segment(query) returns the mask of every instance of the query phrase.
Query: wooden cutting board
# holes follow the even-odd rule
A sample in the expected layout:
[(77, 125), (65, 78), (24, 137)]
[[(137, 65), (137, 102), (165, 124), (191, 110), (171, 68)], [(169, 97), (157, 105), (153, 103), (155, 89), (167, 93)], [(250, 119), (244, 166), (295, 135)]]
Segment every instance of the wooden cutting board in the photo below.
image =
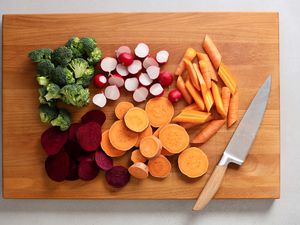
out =
[[(224, 127), (207, 143), (201, 146), (209, 158), (209, 169), (207, 175), (197, 179), (188, 179), (179, 173), (175, 157), (171, 158), (173, 165), (171, 176), (163, 180), (151, 178), (141, 181), (134, 179), (123, 189), (113, 190), (107, 186), (102, 171), (94, 181), (86, 182), (82, 181), (55, 183), (48, 178), (44, 169), (44, 162), (46, 155), (40, 145), (40, 135), (48, 127), (39, 121), (38, 108), (38, 86), (35, 80), (35, 66), (27, 57), (27, 53), (33, 49), (45, 47), (55, 48), (63, 44), (73, 35), (95, 37), (105, 56), (113, 55), (115, 49), (121, 45), (128, 45), (133, 48), (140, 41), (149, 44), (152, 54), (161, 49), (167, 49), (170, 53), (170, 61), (163, 69), (174, 71), (186, 48), (191, 47), (201, 51), (201, 44), (205, 34), (209, 34), (215, 42), (223, 57), (223, 61), (229, 66), (237, 79), (240, 95), (240, 104), (239, 115), (242, 117), (251, 100), (268, 75), (272, 73), (272, 89), (265, 116), (251, 151), (243, 167), (230, 166), (216, 198), (279, 198), (280, 188), (280, 141), (279, 122), (280, 118), (279, 85), (279, 58), (278, 13), (108, 13), (106, 14), (63, 14), (41, 15), (3, 15), (3, 22), (3, 198), (48, 198), (91, 199), (192, 199), (196, 198), (213, 170), (236, 127), (228, 129)], [(114, 120), (113, 112), (116, 102), (109, 104), (104, 110), (108, 118), (104, 129), (109, 127)], [(91, 104), (84, 109), (72, 109), (73, 121), (77, 121), (85, 112), (96, 107)], [(128, 156), (115, 161), (115, 164), (129, 165)], [(131, 95), (123, 93), (121, 100), (132, 100)], [(177, 111), (185, 105), (183, 101), (176, 106)], [(199, 127), (190, 131), (191, 136), (200, 128)], [(97, 92), (92, 89), (92, 94)]]

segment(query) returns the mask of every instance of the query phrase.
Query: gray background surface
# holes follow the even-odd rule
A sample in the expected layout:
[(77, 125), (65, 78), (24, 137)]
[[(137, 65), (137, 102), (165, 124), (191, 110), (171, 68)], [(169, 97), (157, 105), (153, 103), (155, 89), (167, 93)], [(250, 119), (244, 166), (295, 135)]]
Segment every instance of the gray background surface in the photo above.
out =
[[(117, 224), (145, 225), (150, 224), (170, 224), (174, 225), (181, 224), (231, 224), (247, 225), (252, 224), (276, 224), (295, 225), (300, 224), (300, 165), (300, 128), (300, 119), (299, 115), (300, 109), (300, 97), (299, 93), (300, 79), (299, 55), (300, 45), (300, 30), (299, 1), (293, 0), (277, 0), (273, 1), (261, 0), (243, 1), (237, 0), (219, 1), (165, 0), (120, 0), (116, 1), (110, 0), (78, 0), (74, 1), (64, 0), (35, 1), (31, 0), (0, 0), (0, 14), (19, 13), (47, 13), (80, 12), (117, 12), (176, 11), (278, 11), (280, 15), (280, 51), (281, 95), (281, 200), (215, 200), (202, 212), (191, 212), (194, 201), (83, 201), (71, 200), (67, 201), (51, 200), (6, 200), (0, 199), (0, 224), (10, 225), (19, 224), (39, 225), (48, 224), (70, 224), (74, 225)], [(2, 53), (0, 55), (0, 67), (2, 67)], [(2, 34), (0, 40), (2, 44)]]

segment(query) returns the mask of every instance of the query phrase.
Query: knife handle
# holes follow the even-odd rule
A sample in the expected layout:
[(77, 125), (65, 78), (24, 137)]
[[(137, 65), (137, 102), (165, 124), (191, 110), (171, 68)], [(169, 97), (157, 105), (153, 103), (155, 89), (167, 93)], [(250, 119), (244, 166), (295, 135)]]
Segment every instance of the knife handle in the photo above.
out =
[(201, 193), (200, 194), (193, 208), (194, 211), (197, 211), (203, 209), (209, 202), (214, 196), (218, 190), (221, 184), (227, 168), (227, 165), (217, 165)]

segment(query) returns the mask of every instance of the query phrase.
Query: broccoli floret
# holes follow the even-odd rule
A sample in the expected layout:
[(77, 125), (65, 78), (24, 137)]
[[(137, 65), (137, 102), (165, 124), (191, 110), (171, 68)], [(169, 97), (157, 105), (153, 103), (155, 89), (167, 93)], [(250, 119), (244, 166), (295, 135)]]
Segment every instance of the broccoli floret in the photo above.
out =
[(49, 77), (45, 76), (43, 76), (37, 75), (36, 79), (39, 85), (43, 86), (47, 86), (49, 83)]
[(51, 77), (51, 79), (52, 81), (60, 86), (65, 86), (63, 85), (75, 83), (75, 77), (74, 79), (73, 74), (68, 68), (60, 66), (57, 66), (54, 71)]
[(70, 49), (71, 49), (73, 56), (73, 58), (82, 58), (83, 54), (84, 54), (83, 45), (80, 41), (80, 38), (74, 36), (70, 39), (68, 41), (65, 46), (69, 48)]
[(54, 51), (52, 55), (52, 62), (54, 62), (54, 64), (64, 66), (64, 67), (67, 66), (72, 59), (73, 56), (72, 51), (72, 50), (64, 46), (60, 47), (55, 50)]
[(47, 101), (51, 100), (52, 99), (59, 99), (61, 97), (60, 92), (60, 88), (57, 84), (51, 83), (49, 83), (46, 88), (47, 90), (47, 94), (44, 96)]
[(75, 75), (75, 78), (79, 78), (82, 77), (86, 70), (88, 66), (88, 62), (85, 60), (81, 58), (75, 58), (77, 59), (73, 59), (69, 65), (69, 66), (73, 71)]
[(74, 36), (72, 37), (71, 37), (65, 45), (67, 47), (72, 48), (70, 47), (78, 48), (78, 47), (80, 44), (80, 38), (75, 36)]
[(82, 44), (83, 48), (84, 51), (88, 54), (90, 54), (96, 47), (96, 42), (94, 38), (88, 37), (84, 37), (80, 39), (80, 43)]
[(74, 84), (69, 84), (71, 85), (67, 85), (62, 88), (61, 89), (61, 93), (62, 97), (61, 98), (64, 103), (73, 105), (74, 106), (78, 107), (82, 107), (88, 104), (89, 100), (89, 90), (87, 87), (86, 89), (81, 86), (82, 85)]
[(82, 85), (84, 87), (88, 87), (91, 81), (94, 76), (94, 67), (89, 67), (89, 69), (88, 67), (82, 77), (76, 80), (76, 84)]
[(29, 51), (28, 57), (34, 62), (39, 62), (46, 59), (51, 60), (52, 49), (44, 48), (40, 49), (37, 49), (30, 52)]
[(47, 94), (47, 90), (46, 86), (41, 86), (43, 87), (39, 88), (39, 100), (40, 104), (46, 104), (51, 107), (54, 107), (55, 105), (55, 101), (56, 100), (52, 99), (48, 101), (46, 100), (45, 95)]
[(58, 116), (54, 119), (51, 122), (52, 126), (59, 126), (61, 131), (65, 131), (66, 130), (70, 127), (71, 123), (71, 119), (70, 114), (67, 110), (63, 109), (60, 109), (59, 112)]
[(47, 105), (43, 104), (42, 103), (39, 107), (40, 117), (41, 122), (45, 123), (49, 123), (54, 119), (56, 118), (58, 114), (58, 110), (54, 107), (51, 107)]
[(37, 73), (41, 76), (50, 76), (53, 72), (55, 68), (54, 64), (49, 60), (44, 60), (40, 61), (37, 65)]
[(102, 53), (99, 48), (95, 48), (93, 51), (88, 54), (89, 58), (88, 56), (87, 60), (89, 63), (89, 64), (93, 65), (99, 62), (102, 56)]

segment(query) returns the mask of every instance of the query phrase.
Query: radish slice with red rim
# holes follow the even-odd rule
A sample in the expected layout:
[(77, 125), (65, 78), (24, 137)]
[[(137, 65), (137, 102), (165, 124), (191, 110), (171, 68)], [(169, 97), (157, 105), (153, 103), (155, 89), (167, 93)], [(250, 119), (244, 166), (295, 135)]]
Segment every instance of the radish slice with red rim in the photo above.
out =
[(154, 58), (150, 57), (146, 57), (143, 62), (143, 67), (146, 69), (151, 66), (157, 66), (158, 68), (159, 64), (158, 63)]
[(94, 95), (94, 96), (92, 100), (94, 104), (102, 108), (103, 107), (106, 105), (107, 101), (107, 100), (104, 94), (102, 93), (101, 93)]
[(111, 57), (107, 57), (103, 58), (100, 65), (102, 70), (109, 73), (116, 69), (116, 67), (118, 63), (116, 59)]
[(122, 65), (123, 64), (118, 64), (116, 67), (116, 72), (121, 75), (121, 76), (126, 77), (129, 73), (126, 66)]
[(134, 91), (138, 88), (139, 84), (139, 82), (137, 78), (135, 77), (131, 78), (127, 78), (125, 81), (125, 89), (128, 91)]
[(148, 85), (152, 84), (153, 80), (149, 77), (147, 73), (141, 73), (139, 76), (139, 81), (141, 85), (146, 86), (150, 86)]
[(157, 83), (153, 84), (150, 88), (150, 90), (149, 90), (152, 95), (155, 96), (161, 96), (163, 94), (164, 90), (162, 86), (160, 85), (162, 84)]
[(157, 66), (149, 66), (146, 70), (149, 77), (153, 80), (158, 78), (160, 72), (160, 68)]
[(104, 91), (104, 93), (107, 99), (114, 100), (115, 100), (119, 99), (120, 95), (120, 92), (117, 86), (115, 85), (109, 85), (111, 86), (107, 86)]
[(145, 87), (140, 87), (138, 88), (134, 91), (133, 96), (134, 101), (138, 102), (142, 102), (146, 100), (148, 96), (149, 92), (147, 88)]
[(149, 52), (149, 48), (148, 45), (147, 45), (144, 43), (139, 43), (136, 47), (134, 53), (135, 51), (135, 55), (140, 58), (146, 58), (144, 57), (148, 56)]
[(162, 51), (157, 52), (156, 57), (157, 62), (161, 64), (166, 63), (168, 61), (169, 55), (168, 51), (164, 50), (160, 50)]
[(127, 46), (123, 46), (119, 47), (116, 51), (116, 54), (117, 58), (118, 58), (120, 54), (124, 53), (128, 53), (131, 54), (131, 49)]
[(127, 67), (129, 73), (132, 74), (136, 74), (141, 71), (142, 67), (142, 64), (140, 60), (134, 60), (132, 64), (131, 65)]
[(111, 85), (116, 85), (118, 87), (122, 87), (124, 84), (124, 80), (121, 75), (117, 74), (115, 74), (111, 75), (108, 79), (108, 83)]

